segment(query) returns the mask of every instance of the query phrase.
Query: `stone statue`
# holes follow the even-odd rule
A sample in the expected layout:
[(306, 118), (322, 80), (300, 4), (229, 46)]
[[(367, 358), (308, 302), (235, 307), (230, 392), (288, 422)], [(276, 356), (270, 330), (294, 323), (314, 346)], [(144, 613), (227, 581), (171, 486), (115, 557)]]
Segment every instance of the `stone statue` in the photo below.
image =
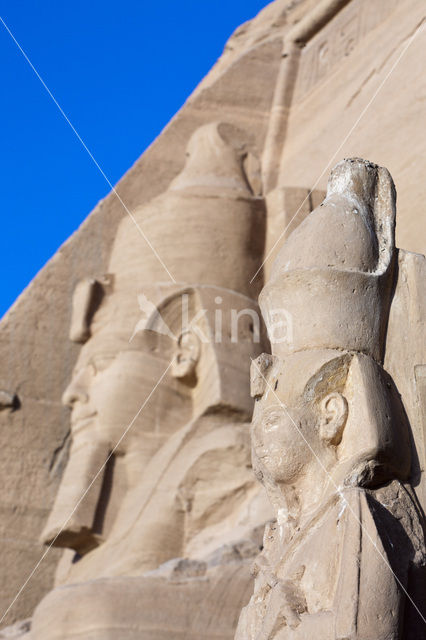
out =
[(396, 192), (388, 170), (356, 158), (343, 161), (332, 170), (325, 201), (305, 219), (282, 247), (269, 280), (261, 293), (260, 303), (272, 346), (272, 355), (264, 354), (252, 363), (252, 394), (256, 400), (252, 426), (252, 455), (255, 474), (266, 489), (276, 520), (264, 530), (264, 548), (254, 564), (255, 593), (240, 616), (236, 640), (332, 640), (415, 640), (426, 637), (425, 543), (423, 511), (415, 488), (416, 442), (395, 384), (383, 366), (390, 306), (395, 289), (397, 253), (394, 246)]
[[(263, 199), (253, 194), (244, 164), (248, 153), (240, 130), (223, 123), (212, 123), (197, 130), (189, 142), (186, 165), (166, 192), (134, 213), (136, 223), (159, 253), (155, 256), (129, 218), (123, 220), (114, 244), (107, 276), (80, 283), (74, 297), (71, 338), (84, 343), (72, 379), (63, 399), (71, 408), (72, 440), (68, 462), (56, 500), (42, 536), (45, 543), (67, 548), (57, 571), (57, 587), (41, 603), (34, 614), (31, 638), (47, 640), (79, 637), (132, 639), (141, 637), (232, 638), (242, 605), (248, 600), (250, 586), (249, 561), (259, 550), (258, 535), (270, 515), (251, 471), (248, 422), (253, 408), (248, 385), (250, 360), (261, 352), (265, 344), (255, 300), (258, 292), (249, 283), (248, 273), (254, 273), (262, 261), (265, 218)], [(208, 602), (196, 617), (194, 602)]]

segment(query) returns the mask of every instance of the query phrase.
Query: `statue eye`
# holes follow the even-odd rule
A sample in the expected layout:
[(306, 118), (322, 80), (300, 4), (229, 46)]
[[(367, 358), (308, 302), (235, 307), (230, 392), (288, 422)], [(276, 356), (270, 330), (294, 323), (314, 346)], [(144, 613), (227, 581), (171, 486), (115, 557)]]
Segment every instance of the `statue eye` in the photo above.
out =
[(94, 358), (90, 361), (89, 365), (93, 371), (94, 375), (101, 372), (108, 368), (113, 361), (115, 356), (101, 355), (103, 356), (98, 356)]
[(74, 368), (73, 372), (72, 377), (75, 378), (82, 376), (84, 377), (88, 375), (93, 376), (96, 374), (96, 369), (94, 364), (92, 360), (88, 362), (86, 362), (86, 363)]
[(275, 431), (279, 428), (280, 424), (280, 418), (277, 414), (272, 416), (266, 417), (263, 422), (263, 430), (267, 433)]

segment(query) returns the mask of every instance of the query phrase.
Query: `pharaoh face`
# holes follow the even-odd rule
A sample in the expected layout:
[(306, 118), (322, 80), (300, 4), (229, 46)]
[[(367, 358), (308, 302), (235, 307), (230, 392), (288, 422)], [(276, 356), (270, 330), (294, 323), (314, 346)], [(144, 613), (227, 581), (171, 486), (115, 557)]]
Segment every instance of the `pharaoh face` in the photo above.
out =
[(177, 345), (173, 337), (150, 330), (141, 330), (131, 339), (135, 324), (133, 320), (129, 323), (127, 315), (111, 296), (94, 320), (92, 328), (92, 336), (82, 348), (70, 383), (63, 396), (63, 402), (72, 408), (71, 420), (73, 436), (90, 428), (92, 438), (96, 434), (97, 439), (115, 447), (129, 426), (133, 422), (127, 436), (120, 442), (118, 453), (143, 435), (151, 434), (157, 440), (167, 437), (176, 427), (176, 416), (180, 415), (179, 422), (188, 418), (190, 411), (190, 399), (185, 387), (172, 374), (172, 364), (176, 354)]
[(284, 359), (264, 355), (252, 362), (252, 390), (256, 400), (252, 423), (253, 465), (260, 479), (266, 479), (278, 483), (291, 483), (302, 477), (310, 463), (328, 465), (334, 454), (334, 446), (340, 437), (347, 415), (347, 404), (343, 396), (337, 391), (329, 390), (319, 398), (313, 390), (311, 396), (306, 384), (330, 357), (330, 353), (312, 352), (301, 352)]
[[(68, 461), (52, 512), (42, 536), (45, 542), (74, 549), (82, 555), (99, 544), (99, 531), (94, 521), (102, 489), (99, 482), (87, 493), (87, 485), (99, 476), (111, 451), (115, 454), (112, 466), (116, 479), (112, 491), (116, 493), (108, 501), (105, 529), (101, 527), (103, 536), (114, 521), (128, 489), (137, 486), (147, 466), (157, 451), (173, 433), (191, 420), (193, 411), (192, 382), (198, 360), (197, 346), (189, 332), (176, 337), (172, 331), (160, 331), (158, 325), (147, 323), (134, 297), (136, 310), (131, 305), (131, 296), (111, 293), (97, 311), (90, 327), (91, 336), (81, 350), (71, 382), (64, 394), (63, 402), (71, 407), (72, 442)], [(177, 316), (175, 298), (168, 296), (166, 307), (173, 320)], [(156, 310), (147, 319), (160, 318), (161, 314)], [(79, 508), (74, 508), (71, 520), (68, 512), (76, 503)], [(164, 301), (164, 296), (157, 301), (158, 306)], [(153, 302), (149, 310), (158, 309)], [(64, 527), (65, 516), (69, 525)]]
[[(277, 365), (266, 379), (264, 391), (260, 397), (256, 400), (252, 423), (252, 437), (253, 465), (256, 473), (261, 480), (265, 475), (275, 482), (290, 482), (298, 477), (312, 457), (310, 446), (316, 447), (317, 443), (313, 441), (315, 433), (315, 417), (303, 403), (291, 401), (284, 380), (284, 366)], [(253, 361), (252, 370), (257, 366), (257, 362)]]

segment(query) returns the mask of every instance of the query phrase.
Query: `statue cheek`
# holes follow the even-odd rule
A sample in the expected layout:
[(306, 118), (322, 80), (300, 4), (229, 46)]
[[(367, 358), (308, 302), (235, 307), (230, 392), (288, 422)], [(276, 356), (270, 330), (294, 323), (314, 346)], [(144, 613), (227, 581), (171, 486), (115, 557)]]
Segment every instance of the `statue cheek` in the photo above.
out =
[(286, 420), (284, 416), (280, 416), (280, 418), (272, 422), (268, 422), (263, 425), (263, 434), (264, 440), (271, 452), (272, 453), (277, 454), (287, 450), (294, 441), (295, 436), (294, 429), (290, 423)]
[(128, 411), (128, 402), (125, 401), (125, 392), (126, 386), (124, 381), (112, 371), (98, 373), (92, 385), (90, 394), (92, 403), (96, 406), (100, 421), (101, 426), (105, 429), (110, 425), (119, 424), (126, 420)]

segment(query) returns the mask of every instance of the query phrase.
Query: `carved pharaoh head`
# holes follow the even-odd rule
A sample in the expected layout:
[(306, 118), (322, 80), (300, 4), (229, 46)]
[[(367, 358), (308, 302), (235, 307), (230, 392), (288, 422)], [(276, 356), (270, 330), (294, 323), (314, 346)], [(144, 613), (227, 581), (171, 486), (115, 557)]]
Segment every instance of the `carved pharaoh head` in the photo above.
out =
[(290, 355), (285, 358), (263, 355), (252, 363), (252, 393), (256, 399), (252, 428), (253, 464), (259, 479), (276, 483), (295, 483), (309, 470), (319, 482), (328, 483), (326, 473), (330, 473), (336, 486), (350, 485), (371, 486), (391, 478), (406, 479), (410, 470), (410, 451), (407, 422), (398, 395), (390, 378), (373, 359), (363, 354), (325, 350), (309, 350)]
[(408, 433), (401, 409), (395, 412), (396, 393), (380, 364), (383, 357), (384, 339), (389, 308), (394, 252), (395, 192), (392, 180), (387, 170), (356, 158), (343, 161), (332, 171), (325, 201), (308, 216), (284, 244), (273, 267), (271, 278), (260, 294), (260, 304), (272, 345), (272, 356), (264, 355), (252, 364), (252, 393), (257, 400), (253, 420), (253, 458), (257, 472), (265, 482), (291, 484), (299, 481), (311, 470), (314, 478), (319, 471), (327, 485), (327, 473), (332, 473), (336, 483), (370, 484), (388, 477), (406, 477), (409, 470)]
[[(244, 164), (247, 153), (241, 131), (230, 125), (215, 123), (200, 128), (190, 139), (185, 167), (166, 192), (133, 212), (133, 219), (126, 216), (119, 226), (110, 259), (108, 276), (83, 282), (76, 290), (71, 335), (72, 340), (84, 342), (70, 384), (64, 394), (64, 402), (71, 407), (72, 444), (70, 457), (55, 504), (43, 537), (46, 542), (52, 541), (80, 495), (111, 450), (126, 460), (126, 482), (133, 487), (147, 462), (168, 438), (186, 423), (217, 407), (246, 419), (251, 412), (248, 378), (249, 363), (262, 349), (255, 289), (250, 285), (248, 275), (257, 269), (262, 259), (265, 221), (264, 201), (253, 194)], [(82, 552), (97, 544), (96, 536), (86, 534), (92, 528), (101, 488), (94, 486), (55, 542), (56, 546), (70, 546)]]
[[(226, 123), (214, 123), (198, 128), (189, 141), (185, 166), (166, 192), (134, 212), (133, 219), (126, 217), (119, 226), (108, 269), (110, 275), (100, 282), (93, 280), (82, 284), (76, 291), (75, 310), (76, 319), (72, 324), (71, 337), (84, 343), (76, 368), (76, 373), (63, 399), (75, 409), (85, 380), (95, 390), (94, 369), (111, 378), (109, 397), (116, 397), (117, 381), (127, 379), (123, 387), (140, 389), (158, 384), (157, 396), (168, 383), (174, 402), (164, 400), (164, 407), (178, 406), (178, 413), (184, 418), (182, 403), (176, 399), (194, 397), (191, 384), (202, 383), (207, 371), (202, 364), (207, 348), (199, 344), (200, 339), (187, 324), (201, 314), (198, 324), (208, 325), (205, 343), (209, 342), (213, 360), (229, 362), (228, 354), (233, 352), (233, 370), (242, 372), (236, 388), (245, 388), (235, 408), (249, 408), (247, 383), (242, 380), (248, 369), (248, 352), (252, 356), (258, 353), (259, 335), (247, 352), (247, 341), (240, 341), (237, 335), (231, 336), (233, 326), (232, 309), (241, 319), (239, 323), (253, 325), (252, 339), (259, 332), (256, 299), (260, 278), (251, 286), (248, 275), (256, 270), (262, 259), (265, 220), (264, 201), (253, 194), (244, 165), (249, 151), (242, 131)], [(221, 394), (228, 395), (227, 386), (218, 382)], [(137, 374), (143, 371), (145, 381), (135, 382)], [(214, 366), (219, 378), (226, 367)], [(115, 371), (120, 361), (127, 373)], [(128, 401), (119, 401), (117, 405), (127, 407), (131, 413)], [(172, 366), (162, 379), (162, 373), (173, 360)], [(91, 394), (87, 386), (80, 398)], [(124, 410), (116, 424), (123, 424)], [(222, 400), (216, 396), (211, 398), (213, 404)], [(148, 246), (143, 236), (147, 237), (154, 250)], [(106, 397), (104, 384), (100, 395)], [(218, 322), (224, 326), (219, 332)], [(144, 395), (137, 392), (138, 400)], [(206, 392), (204, 404), (208, 404)]]

